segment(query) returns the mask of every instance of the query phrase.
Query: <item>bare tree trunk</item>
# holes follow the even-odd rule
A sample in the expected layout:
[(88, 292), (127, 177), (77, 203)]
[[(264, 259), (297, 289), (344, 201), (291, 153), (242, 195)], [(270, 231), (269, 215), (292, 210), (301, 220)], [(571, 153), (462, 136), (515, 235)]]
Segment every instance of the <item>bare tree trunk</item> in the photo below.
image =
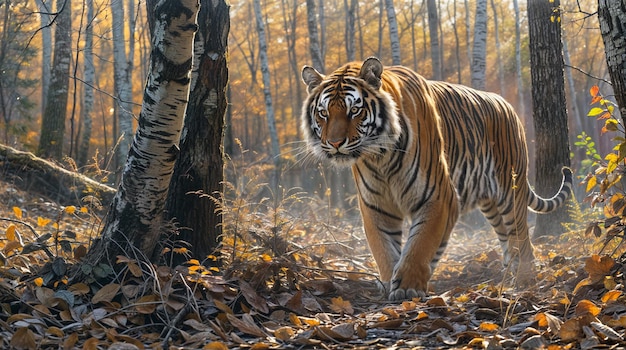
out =
[(577, 101), (577, 90), (572, 73), (570, 57), (568, 48), (567, 41), (563, 40), (563, 56), (565, 67), (565, 71), (564, 71), (566, 78), (569, 91), (570, 101), (571, 115), (574, 122), (574, 134), (579, 135), (583, 131), (582, 122), (582, 115), (579, 113)]
[(306, 0), (307, 12), (307, 21), (309, 37), (309, 51), (311, 56), (312, 62), (312, 66), (319, 71), (325, 71), (324, 62), (324, 58), (322, 55), (322, 51), (319, 38), (318, 26), (316, 16), (316, 9), (315, 0)]
[(499, 29), (498, 14), (497, 7), (495, 3), (495, 0), (491, 0), (491, 5), (493, 13), (494, 28), (495, 36), (496, 57), (497, 63), (497, 72), (500, 89), (499, 94), (503, 96), (507, 90), (504, 75), (504, 71), (501, 54), (501, 47), (499, 33)]
[(93, 0), (86, 0), (87, 12), (87, 25), (85, 31), (85, 40), (83, 57), (84, 61), (83, 92), (83, 99), (81, 111), (82, 130), (80, 143), (78, 149), (77, 163), (79, 167), (83, 167), (87, 164), (93, 123), (92, 119), (92, 115), (94, 100), (94, 91), (95, 71), (93, 59), (93, 23), (94, 17)]
[(436, 0), (427, 0), (428, 20), (428, 24), (430, 39), (430, 47), (432, 66), (432, 78), (435, 80), (441, 80), (443, 79), (441, 54), (439, 36), (439, 17)]
[(120, 135), (115, 135), (115, 137), (121, 136), (121, 140), (116, 151), (117, 157), (117, 164), (123, 164), (126, 160), (131, 143), (133, 133), (132, 94), (129, 71), (129, 63), (127, 59), (126, 50), (125, 29), (124, 0), (112, 0), (110, 4), (111, 6), (113, 45), (114, 67), (114, 82), (115, 90), (114, 95), (117, 99), (114, 106)]
[(387, 14), (387, 18), (389, 26), (390, 43), (391, 47), (392, 63), (394, 65), (402, 65), (401, 56), (401, 51), (400, 44), (399, 40), (398, 27), (394, 5), (393, 0), (385, 0), (385, 9)]
[(144, 93), (144, 99), (138, 125), (117, 193), (111, 205), (100, 236), (91, 247), (84, 261), (87, 266), (97, 266), (103, 264), (115, 267), (118, 254), (142, 261), (151, 260), (161, 252), (161, 236), (167, 228), (163, 220), (166, 197), (178, 152), (178, 145), (189, 95), (190, 73), (192, 62), (193, 42), (199, 5), (197, 0), (182, 0), (176, 1), (158, 0), (152, 10), (155, 15), (154, 29), (152, 41), (151, 67)]
[(326, 31), (326, 27), (325, 8), (324, 6), (325, 0), (318, 0), (318, 10), (319, 30), (320, 36), (319, 36), (322, 61), (325, 67), (325, 60), (327, 48)]
[[(171, 219), (175, 219), (179, 226), (179, 239), (185, 242), (192, 252), (192, 256), (202, 261), (208, 254), (214, 254), (221, 238), (222, 230), (222, 219), (213, 200), (209, 196), (219, 199), (223, 190), (222, 183), (224, 179), (223, 168), (224, 163), (222, 145), (224, 118), (227, 107), (226, 90), (228, 79), (227, 54), (227, 40), (230, 27), (229, 8), (225, 0), (218, 1), (202, 0), (198, 17), (198, 31), (195, 38), (194, 61), (190, 95), (180, 145), (180, 156), (176, 162), (166, 205), (167, 216)], [(185, 261), (186, 257), (182, 255), (175, 255), (173, 261), (175, 266)]]
[(260, 4), (260, 0), (253, 0), (254, 9), (259, 39), (259, 55), (263, 84), (263, 88), (265, 104), (267, 125), (270, 137), (270, 141), (271, 145), (270, 152), (275, 168), (273, 173), (273, 177), (270, 182), (272, 190), (277, 190), (278, 186), (278, 173), (280, 169), (280, 150), (277, 132), (273, 103), (271, 93), (269, 64), (267, 54), (267, 43), (265, 33), (265, 25), (263, 21)]
[(598, 15), (601, 32), (605, 47), (606, 59), (611, 80), (616, 99), (624, 125), (626, 125), (626, 39), (624, 32), (626, 29), (626, 0), (598, 0)]
[[(289, 62), (290, 71), (289, 78), (289, 91), (292, 96), (290, 97), (292, 114), (295, 119), (293, 122), (297, 124), (299, 114), (297, 112), (300, 108), (303, 99), (302, 94), (302, 85), (297, 77), (299, 76), (299, 68), (296, 47), (297, 35), (296, 37), (297, 21), (297, 15), (298, 5), (297, 0), (282, 0), (284, 26)], [(296, 139), (300, 141), (300, 128), (296, 128)], [(292, 95), (295, 89), (295, 97)]]
[(470, 66), (470, 70), (471, 72), (472, 58), (472, 47), (471, 32), (472, 34), (471, 25), (470, 18), (471, 18), (470, 14), (470, 10), (468, 0), (464, 0), (465, 18), (465, 26), (466, 42), (466, 46), (468, 63)]
[(457, 3), (455, 0), (452, 5), (453, 7), (453, 14), (452, 19), (453, 17), (452, 24), (454, 33), (455, 41), (455, 58), (457, 77), (457, 83), (462, 85), (462, 72), (460, 54), (461, 56), (460, 49), (460, 42), (458, 29), (457, 16)]
[(486, 59), (486, 47), (487, 25), (487, 0), (476, 0), (476, 11), (474, 27), (474, 36), (472, 57), (471, 64), (471, 86), (477, 89), (483, 90), (485, 89)]
[(344, 0), (344, 8), (346, 16), (345, 27), (345, 36), (344, 34), (346, 52), (347, 60), (348, 62), (356, 60), (355, 23), (355, 13), (358, 0)]
[(71, 0), (57, 0), (57, 9), (58, 15), (55, 22), (56, 23), (54, 53), (51, 79), (45, 111), (42, 120), (40, 139), (38, 150), (38, 155), (45, 158), (52, 158), (60, 161), (63, 156), (63, 148), (65, 132), (65, 122), (68, 97), (69, 79), (69, 73), (71, 57)]
[[(554, 8), (560, 8), (559, 0), (548, 2), (541, 0), (529, 0), (528, 5), (529, 37), (530, 58), (532, 85), (533, 115), (535, 134), (536, 193), (543, 196), (552, 196), (558, 189), (562, 180), (561, 167), (570, 165), (566, 103), (564, 87), (562, 46), (560, 21), (550, 21)], [(569, 220), (568, 209), (564, 206), (551, 213), (537, 216), (535, 231), (535, 236), (546, 235), (556, 235), (563, 232), (562, 222)]]
[(51, 77), (52, 53), (52, 38), (50, 22), (51, 21), (50, 14), (52, 10), (50, 5), (42, 0), (36, 0), (37, 5), (40, 13), (40, 17), (42, 48), (42, 59), (41, 96), (42, 100), (41, 105), (41, 109), (42, 115), (45, 111), (46, 103)]
[(519, 114), (523, 120), (526, 120), (526, 115), (524, 99), (524, 87), (522, 75), (521, 48), (521, 40), (520, 17), (520, 12), (518, 4), (518, 0), (513, 0), (513, 3), (515, 15), (515, 52), (516, 72), (517, 84), (518, 106), (518, 110)]
[[(378, 43), (377, 56), (380, 57), (382, 56), (383, 40), (383, 27), (384, 5), (384, 0), (380, 0), (379, 3), (378, 24)], [(318, 71), (323, 72), (319, 70), (318, 68)]]

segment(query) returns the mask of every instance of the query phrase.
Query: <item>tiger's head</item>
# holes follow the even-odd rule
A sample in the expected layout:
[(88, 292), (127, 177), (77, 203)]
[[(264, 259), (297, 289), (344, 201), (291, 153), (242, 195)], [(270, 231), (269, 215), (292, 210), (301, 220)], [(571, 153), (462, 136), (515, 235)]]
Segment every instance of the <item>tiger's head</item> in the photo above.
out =
[(400, 121), (394, 100), (385, 89), (385, 82), (383, 78), (383, 66), (377, 58), (371, 57), (361, 63), (350, 63), (325, 76), (310, 66), (305, 66), (302, 71), (302, 79), (307, 86), (308, 96), (303, 106), (301, 126), (308, 145), (313, 154), (322, 159), (329, 159), (335, 166), (350, 166), (361, 157), (375, 157), (394, 147), (400, 135)]

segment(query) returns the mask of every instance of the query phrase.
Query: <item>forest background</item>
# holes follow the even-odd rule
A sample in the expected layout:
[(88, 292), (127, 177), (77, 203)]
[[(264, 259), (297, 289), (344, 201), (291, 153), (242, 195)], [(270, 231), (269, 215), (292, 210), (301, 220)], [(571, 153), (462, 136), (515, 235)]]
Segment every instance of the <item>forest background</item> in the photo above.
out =
[[(62, 155), (74, 159), (80, 170), (112, 184), (124, 161), (130, 127), (135, 128), (148, 69), (150, 41), (144, 3), (132, 1), (61, 1), (56, 3), (8, 1), (1, 2), (0, 86), (1, 142), (23, 150), (36, 151), (41, 133), (42, 116), (48, 103), (66, 107), (65, 132)], [(267, 40), (270, 87), (276, 130), (275, 135), (268, 127), (260, 63), (258, 32), (251, 1), (232, 1), (230, 11), (228, 108), (224, 143), (225, 151), (238, 167), (264, 166), (273, 164), (272, 141), (278, 141), (283, 166), (282, 183), (285, 188), (301, 187), (324, 196), (326, 187), (337, 188), (351, 184), (347, 176), (298, 159), (303, 150), (299, 125), (300, 108), (306, 93), (300, 78), (300, 67), (311, 63), (308, 8), (314, 8), (313, 21), (318, 30), (322, 70), (327, 73), (351, 59), (359, 60), (374, 55), (388, 65), (392, 64), (392, 50), (385, 2), (310, 0), (310, 4), (289, 0), (260, 1)], [(401, 62), (428, 78), (470, 85), (476, 11), (476, 1), (428, 1), (406, 0), (395, 2)], [(558, 19), (562, 23), (567, 99), (570, 145), (583, 130), (597, 142), (601, 155), (611, 148), (608, 138), (599, 138), (602, 123), (585, 116), (589, 109), (589, 88), (597, 84), (605, 96), (611, 96), (603, 47), (594, 4), (572, 0), (562, 2)], [(487, 12), (486, 72), (483, 89), (501, 94), (516, 108), (526, 127), (531, 158), (534, 152), (526, 2), (489, 0)], [(71, 6), (71, 59), (67, 101), (47, 101), (52, 55), (53, 39), (56, 6)], [(584, 150), (573, 149), (572, 167), (578, 170), (585, 156)], [(341, 190), (332, 201), (343, 206)], [(356, 24), (353, 32), (348, 30), (350, 21)], [(355, 48), (345, 44), (354, 38)], [(530, 179), (534, 175), (531, 159)]]

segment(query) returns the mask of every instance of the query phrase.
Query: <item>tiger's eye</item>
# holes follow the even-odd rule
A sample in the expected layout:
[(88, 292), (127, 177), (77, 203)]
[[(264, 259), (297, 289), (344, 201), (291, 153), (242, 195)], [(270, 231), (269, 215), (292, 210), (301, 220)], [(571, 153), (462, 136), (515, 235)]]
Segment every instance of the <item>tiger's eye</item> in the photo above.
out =
[(359, 112), (359, 108), (357, 107), (353, 107), (350, 109), (350, 113), (353, 115), (357, 114)]
[(328, 114), (327, 110), (323, 109), (319, 111), (320, 116), (324, 118), (327, 118)]

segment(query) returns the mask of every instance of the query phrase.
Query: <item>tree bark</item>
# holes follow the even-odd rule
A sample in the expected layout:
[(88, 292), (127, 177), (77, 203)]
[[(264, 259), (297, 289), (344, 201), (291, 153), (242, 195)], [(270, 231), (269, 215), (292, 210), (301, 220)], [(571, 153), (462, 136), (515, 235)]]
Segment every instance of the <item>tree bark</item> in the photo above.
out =
[(494, 0), (490, 1), (493, 13), (495, 45), (496, 51), (497, 69), (497, 73), (499, 84), (499, 94), (503, 96), (507, 90), (505, 81), (503, 64), (502, 60), (500, 39), (499, 32), (499, 27), (498, 14), (497, 7)]
[(485, 89), (486, 59), (486, 47), (487, 25), (487, 0), (476, 0), (476, 10), (474, 28), (474, 37), (471, 64), (471, 86), (476, 89), (483, 90)]
[(54, 53), (50, 84), (45, 111), (42, 117), (40, 140), (38, 148), (38, 155), (47, 158), (51, 158), (60, 161), (63, 156), (63, 148), (65, 129), (66, 108), (67, 108), (71, 54), (71, 0), (57, 0), (57, 10), (58, 14), (56, 22)]
[(439, 35), (439, 17), (436, 0), (427, 0), (428, 20), (428, 24), (430, 40), (430, 47), (432, 66), (432, 75), (434, 80), (443, 80), (442, 64)]
[(51, 11), (50, 5), (42, 0), (36, 0), (37, 5), (40, 13), (41, 36), (42, 46), (41, 50), (42, 54), (42, 66), (41, 89), (41, 109), (42, 115), (45, 111), (46, 103), (51, 77), (52, 51), (52, 37), (50, 23), (50, 15)]
[(356, 60), (356, 52), (355, 29), (355, 15), (357, 3), (357, 0), (344, 0), (344, 10), (346, 15), (345, 26), (345, 32), (344, 36), (346, 52), (347, 60), (348, 62)]
[(94, 93), (95, 69), (93, 59), (93, 23), (94, 17), (93, 0), (86, 0), (87, 10), (87, 18), (88, 22), (85, 31), (84, 57), (83, 98), (81, 112), (82, 132), (78, 152), (77, 163), (79, 167), (83, 167), (88, 163), (89, 149), (93, 123), (92, 116), (94, 97)]
[[(570, 165), (566, 103), (564, 86), (562, 46), (560, 20), (551, 21), (553, 9), (560, 7), (559, 0), (549, 2), (541, 0), (529, 0), (528, 5), (528, 11), (533, 110), (536, 152), (535, 162), (536, 166), (536, 180), (535, 191), (544, 197), (554, 195), (559, 188), (562, 180), (561, 167)], [(563, 232), (562, 222), (567, 222), (569, 218), (567, 207), (564, 206), (551, 213), (537, 216), (535, 231), (535, 236), (546, 235), (555, 235)]]
[(126, 161), (132, 140), (133, 132), (132, 95), (132, 91), (130, 79), (130, 65), (126, 53), (125, 26), (126, 24), (124, 12), (124, 0), (112, 0), (110, 4), (111, 8), (112, 22), (113, 47), (114, 65), (114, 85), (115, 89), (114, 96), (116, 97), (115, 106), (115, 112), (119, 135), (114, 135), (121, 138), (118, 146), (116, 150), (117, 158), (117, 164), (122, 164)]
[(398, 27), (394, 5), (393, 0), (385, 0), (385, 9), (387, 14), (387, 18), (389, 26), (390, 43), (391, 47), (392, 65), (402, 65), (401, 55), (401, 51), (398, 31)]
[(151, 66), (145, 89), (142, 108), (139, 118), (138, 128), (135, 134), (117, 193), (110, 207), (101, 235), (92, 245), (85, 258), (85, 265), (96, 266), (102, 263), (115, 267), (116, 256), (123, 255), (144, 261), (151, 259), (161, 251), (160, 242), (164, 227), (163, 216), (166, 198), (178, 150), (177, 146), (180, 136), (189, 93), (194, 34), (197, 28), (196, 21), (199, 6), (197, 0), (159, 0), (151, 11), (155, 12), (154, 34), (152, 40)]
[[(219, 202), (222, 191), (224, 158), (222, 146), (225, 113), (227, 108), (226, 89), (228, 81), (227, 50), (227, 40), (230, 27), (229, 6), (225, 0), (216, 1), (202, 0), (198, 17), (198, 32), (195, 37), (194, 64), (189, 102), (180, 143), (180, 156), (176, 163), (166, 204), (167, 215), (171, 219), (175, 219), (179, 227), (179, 239), (186, 242), (192, 252), (192, 256), (202, 261), (208, 254), (213, 254), (219, 243), (222, 232), (222, 219), (211, 196)], [(175, 255), (174, 264), (183, 263), (185, 257), (181, 255)]]
[(524, 99), (524, 87), (522, 75), (521, 48), (521, 37), (520, 12), (518, 4), (518, 0), (513, 0), (513, 3), (515, 15), (515, 51), (516, 73), (517, 86), (518, 106), (518, 111), (521, 118), (525, 121), (526, 119), (526, 115)]
[(316, 69), (321, 72), (325, 72), (324, 62), (324, 58), (322, 54), (322, 49), (321, 49), (317, 22), (316, 17), (316, 9), (315, 0), (306, 0), (307, 12), (307, 22), (309, 37), (309, 51), (311, 56), (312, 62), (312, 66)]
[(269, 65), (267, 53), (267, 43), (265, 31), (265, 25), (263, 21), (260, 4), (260, 0), (253, 0), (254, 9), (258, 33), (259, 43), (259, 57), (263, 83), (263, 89), (266, 114), (266, 118), (270, 139), (270, 156), (275, 167), (270, 180), (270, 185), (273, 191), (278, 189), (278, 173), (280, 169), (280, 151), (273, 103), (271, 94)]
[(626, 123), (626, 0), (598, 0), (598, 15), (601, 32), (605, 47), (606, 58), (614, 92), (624, 126)]

